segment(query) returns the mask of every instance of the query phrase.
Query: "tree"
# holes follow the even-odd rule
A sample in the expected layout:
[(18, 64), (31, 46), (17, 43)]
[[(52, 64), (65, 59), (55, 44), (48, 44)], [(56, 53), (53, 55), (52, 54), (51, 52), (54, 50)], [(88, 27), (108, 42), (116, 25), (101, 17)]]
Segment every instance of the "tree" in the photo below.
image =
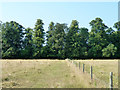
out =
[(88, 29), (86, 28), (80, 28), (78, 40), (79, 43), (81, 48), (80, 49), (80, 53), (79, 51), (80, 55), (79, 58), (87, 58), (88, 52), (88, 44), (87, 44), (89, 36)]
[[(0, 42), (2, 45), (0, 44), (0, 53), (2, 53), (2, 58), (40, 58), (57, 58), (61, 59), (68, 58), (72, 59), (91, 58), (120, 58), (120, 21), (116, 22), (113, 27), (117, 30), (115, 30), (111, 27), (108, 27), (104, 24), (102, 19), (100, 18), (95, 18), (95, 20), (93, 20), (89, 23), (91, 27), (91, 31), (89, 32), (88, 33), (88, 29), (84, 27), (80, 28), (79, 27), (79, 22), (76, 20), (72, 20), (71, 24), (68, 29), (67, 24), (63, 23), (63, 24), (58, 23), (54, 24), (54, 22), (50, 22), (48, 29), (45, 35), (43, 26), (44, 25), (43, 21), (41, 19), (37, 19), (34, 29), (28, 28), (25, 29), (23, 26), (18, 23), (14, 21), (7, 22), (3, 23), (0, 21)], [(46, 44), (44, 44), (45, 40), (45, 36), (46, 34), (47, 39), (46, 40)]]
[(65, 29), (67, 28), (66, 24), (62, 24), (58, 23), (55, 25), (55, 33), (54, 31), (55, 35), (54, 33), (55, 40), (55, 44), (51, 47), (54, 48), (56, 56), (58, 57), (56, 58), (65, 58), (65, 53), (64, 49), (65, 45)]
[(41, 58), (42, 57), (41, 50), (43, 46), (44, 42), (44, 33), (45, 35), (43, 26), (44, 24), (41, 19), (37, 19), (37, 21), (35, 25), (33, 37), (34, 47), (35, 52), (34, 53), (34, 58)]
[(89, 23), (92, 28), (91, 27), (91, 32), (89, 34), (89, 38), (88, 42), (89, 46), (89, 52), (88, 50), (89, 57), (94, 58), (101, 58), (102, 56), (102, 49), (108, 45), (108, 42), (106, 38), (107, 37), (106, 32), (105, 32), (108, 27), (104, 24), (102, 19), (100, 18), (95, 18), (97, 19), (93, 20)]
[(115, 23), (113, 27), (117, 29), (117, 31), (115, 31), (112, 35), (112, 43), (117, 47), (117, 51), (116, 56), (118, 58), (120, 58), (120, 21), (119, 21)]
[(120, 21), (119, 21), (115, 23), (113, 27), (117, 29), (117, 31), (120, 31)]
[(2, 57), (2, 21), (0, 21), (0, 60)]
[(67, 33), (66, 34), (66, 41), (65, 50), (66, 52), (65, 53), (68, 58), (78, 58), (80, 53), (79, 52), (80, 47), (79, 44), (78, 40), (79, 34), (78, 35), (79, 28), (78, 21), (76, 20), (72, 20), (72, 22), (69, 28)]
[(60, 58), (58, 59), (62, 58), (65, 58), (65, 49), (64, 51), (65, 43), (65, 30), (67, 29), (67, 25), (65, 24), (56, 23), (55, 26), (53, 22), (52, 21), (49, 25), (49, 31), (47, 33), (47, 46), (48, 50), (47, 48), (48, 52), (48, 55), (46, 55), (50, 58)]
[(12, 22), (7, 22), (2, 24), (2, 57), (5, 58), (20, 58), (21, 54), (20, 56), (20, 52), (22, 48), (23, 39), (24, 33), (23, 34), (24, 28), (24, 27), (16, 22), (14, 21), (10, 21)]
[(33, 56), (33, 50), (34, 52), (33, 45), (33, 38), (32, 40), (33, 34), (33, 29), (29, 28), (28, 28), (26, 29), (25, 30), (25, 35), (23, 47), (24, 47), (21, 53), (23, 55), (20, 57), (27, 58), (32, 58)]
[(117, 51), (117, 47), (114, 46), (114, 44), (109, 44), (108, 46), (102, 49), (103, 55), (103, 57), (109, 57), (109, 58), (115, 55), (116, 51)]
[(107, 37), (106, 38), (109, 43), (112, 43), (114, 41), (113, 36), (113, 35), (115, 31), (114, 31), (111, 27), (106, 30)]
[(55, 27), (54, 22), (51, 22), (49, 25), (47, 33), (47, 45), (46, 46), (47, 50), (46, 48), (47, 52), (47, 57), (50, 58), (54, 58), (56, 56), (54, 52), (55, 47), (54, 49), (53, 47), (55, 44)]

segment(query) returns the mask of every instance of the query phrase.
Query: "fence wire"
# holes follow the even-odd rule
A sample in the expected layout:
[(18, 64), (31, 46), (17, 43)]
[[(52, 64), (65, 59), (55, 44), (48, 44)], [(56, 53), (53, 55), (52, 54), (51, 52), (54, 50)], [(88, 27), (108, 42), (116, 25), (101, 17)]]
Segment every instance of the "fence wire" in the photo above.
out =
[[(103, 85), (102, 86), (101, 88), (110, 88), (110, 72), (100, 71), (95, 71), (93, 66), (93, 72), (92, 70), (93, 74), (93, 82), (95, 86)], [(83, 64), (84, 64), (84, 72), (90, 74), (90, 66), (85, 64), (86, 63), (82, 63), (80, 61), (80, 72), (83, 72)], [(118, 88), (118, 76), (114, 74), (116, 73), (113, 72), (113, 88)], [(75, 60), (66, 59), (71, 63), (77, 68), (79, 68), (79, 62), (77, 61), (73, 61)]]

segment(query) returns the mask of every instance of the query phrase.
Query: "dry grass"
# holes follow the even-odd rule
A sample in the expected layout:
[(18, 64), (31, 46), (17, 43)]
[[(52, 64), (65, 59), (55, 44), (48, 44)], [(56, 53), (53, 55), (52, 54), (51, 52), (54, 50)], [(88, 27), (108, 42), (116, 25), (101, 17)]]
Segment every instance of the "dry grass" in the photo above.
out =
[(103, 86), (109, 88), (109, 84), (110, 72), (113, 72), (113, 84), (114, 88), (118, 88), (118, 60), (74, 60), (77, 62), (77, 66), (79, 61), (81, 66), (81, 72), (82, 70), (83, 62), (85, 65), (85, 72), (89, 74), (89, 78), (90, 76), (90, 66), (94, 67), (93, 68), (93, 79), (95, 83), (95, 85), (99, 84), (100, 82), (102, 84), (101, 88)]
[[(54, 88), (95, 88), (108, 87), (103, 85), (104, 79), (103, 82), (99, 83), (98, 82), (99, 80), (95, 82), (90, 80), (89, 69), (88, 71), (86, 67), (86, 71), (88, 72), (82, 73), (82, 70), (79, 70), (77, 66), (77, 69), (74, 65), (67, 61), (63, 60), (54, 60), (46, 59), (41, 60), (37, 59), (33, 60), (21, 60), (19, 59), (15, 60), (2, 60), (2, 87), (17, 88)], [(77, 59), (77, 62), (85, 63), (88, 67), (91, 65), (92, 65), (97, 68), (96, 69), (94, 72), (97, 70), (100, 72), (101, 71), (107, 72), (111, 71), (115, 71), (118, 69), (116, 65), (118, 63), (113, 61), (112, 62), (111, 64), (109, 61), (105, 62), (99, 61), (78, 61)], [(97, 75), (99, 74), (95, 73), (94, 73), (96, 77), (96, 78), (100, 79)], [(106, 65), (110, 65), (112, 67), (110, 67)], [(116, 71), (116, 74), (115, 75), (118, 73)], [(116, 85), (117, 87), (117, 84)]]
[(82, 83), (81, 83), (82, 78), (74, 72), (71, 68), (67, 66), (67, 62), (66, 61), (54, 60), (39, 60), (41, 61), (35, 60), (26, 61), (24, 60), (12, 60), (8, 61), (6, 60), (2, 60), (2, 87), (17, 88), (29, 88), (27, 87), (34, 88), (82, 88), (89, 87), (87, 83), (86, 84)]

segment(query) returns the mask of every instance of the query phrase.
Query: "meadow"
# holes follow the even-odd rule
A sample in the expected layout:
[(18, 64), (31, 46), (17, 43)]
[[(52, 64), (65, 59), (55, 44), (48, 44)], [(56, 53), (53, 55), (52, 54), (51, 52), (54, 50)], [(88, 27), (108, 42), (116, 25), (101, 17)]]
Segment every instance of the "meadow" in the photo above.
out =
[(80, 70), (83, 71), (83, 63), (84, 65), (84, 70), (85, 70), (84, 72), (85, 74), (89, 74), (89, 78), (90, 76), (90, 71), (92, 65), (93, 79), (94, 85), (97, 86), (97, 84), (101, 86), (102, 87), (108, 88), (109, 87), (110, 79), (110, 72), (113, 72), (113, 84), (114, 88), (118, 88), (118, 60), (113, 60), (115, 61), (111, 60), (83, 60), (79, 61), (77, 60), (74, 62), (76, 66), (76, 63), (78, 68), (79, 64), (80, 61)]
[[(109, 76), (110, 72), (113, 72), (113, 82), (114, 88), (117, 88), (118, 86), (118, 60), (74, 60), (77, 64), (77, 68), (76, 65), (67, 60), (58, 60), (40, 59), (42, 60), (37, 59), (19, 60), (21, 59), (11, 60), (3, 59), (2, 61), (1, 59), (2, 65), (2, 87), (5, 88), (46, 88), (109, 88)], [(90, 79), (90, 68), (91, 64), (93, 67), (93, 80)], [(83, 62), (85, 65), (85, 71), (83, 74), (82, 70), (82, 66)], [(80, 62), (81, 67), (79, 70), (78, 66), (78, 63)]]

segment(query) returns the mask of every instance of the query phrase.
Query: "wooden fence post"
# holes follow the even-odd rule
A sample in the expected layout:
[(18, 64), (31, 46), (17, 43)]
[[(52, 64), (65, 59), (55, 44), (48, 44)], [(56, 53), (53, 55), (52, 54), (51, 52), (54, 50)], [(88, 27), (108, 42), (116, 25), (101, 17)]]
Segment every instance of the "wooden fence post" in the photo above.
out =
[(93, 77), (92, 67), (91, 65), (90, 70), (91, 79), (92, 81)]
[(83, 65), (83, 73), (84, 71), (84, 63)]
[(79, 70), (80, 68), (80, 61), (79, 63)]
[(113, 72), (110, 72), (110, 90), (113, 90)]

